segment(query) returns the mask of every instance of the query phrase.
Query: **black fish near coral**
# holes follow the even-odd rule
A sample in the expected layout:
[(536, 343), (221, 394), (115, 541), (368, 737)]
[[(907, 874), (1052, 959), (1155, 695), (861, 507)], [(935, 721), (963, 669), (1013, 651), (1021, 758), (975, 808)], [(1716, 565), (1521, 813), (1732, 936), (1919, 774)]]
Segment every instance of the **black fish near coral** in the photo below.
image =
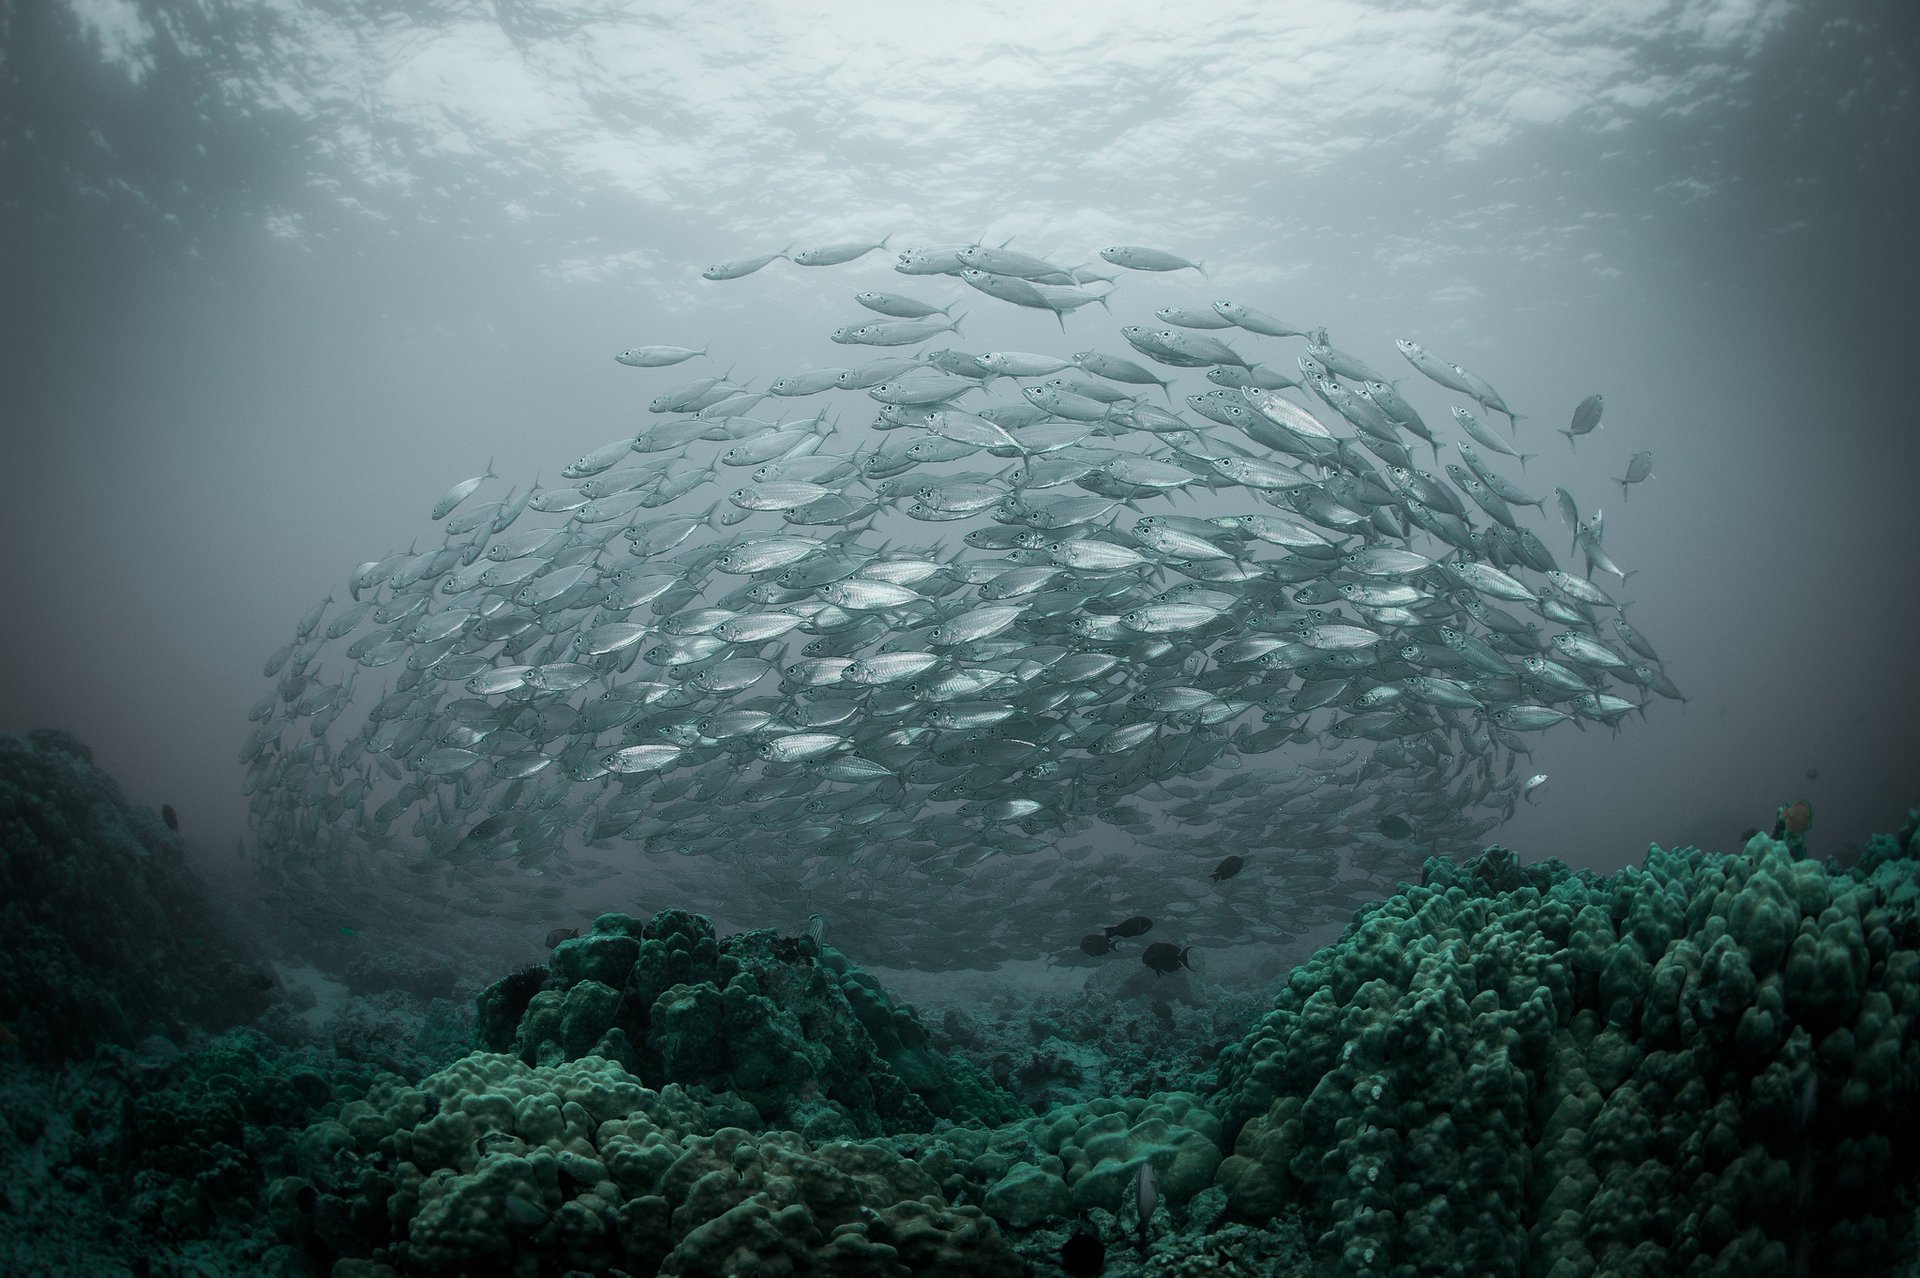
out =
[(1164, 975), (1176, 972), (1182, 968), (1192, 968), (1186, 958), (1192, 947), (1183, 948), (1174, 944), (1162, 942), (1148, 946), (1142, 956), (1142, 962), (1158, 974)]

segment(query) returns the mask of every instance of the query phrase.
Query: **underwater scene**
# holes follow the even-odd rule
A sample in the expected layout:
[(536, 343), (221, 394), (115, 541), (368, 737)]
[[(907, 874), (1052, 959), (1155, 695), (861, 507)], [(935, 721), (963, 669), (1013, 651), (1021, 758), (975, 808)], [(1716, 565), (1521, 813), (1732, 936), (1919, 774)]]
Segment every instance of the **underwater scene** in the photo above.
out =
[(0, 660), (0, 1276), (433, 1276), (1602, 1278), (1920, 1275), (1920, 540), (1912, 516), (1920, 443), (1904, 372), (1920, 339), (1920, 12), (1899, 1), (1602, 3), (940, 4), (56, 0), (0, 6), (0, 531), (12, 551)]

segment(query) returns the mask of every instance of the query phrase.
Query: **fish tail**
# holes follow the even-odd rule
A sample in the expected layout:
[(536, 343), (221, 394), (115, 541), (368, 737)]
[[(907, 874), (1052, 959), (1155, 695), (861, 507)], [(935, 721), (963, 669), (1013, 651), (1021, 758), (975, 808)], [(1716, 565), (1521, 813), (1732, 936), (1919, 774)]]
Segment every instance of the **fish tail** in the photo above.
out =
[(1570, 449), (1577, 454), (1577, 437), (1576, 433), (1570, 430), (1562, 430), (1557, 433), (1561, 433), (1569, 439)]
[(1537, 456), (1537, 454), (1528, 454), (1520, 453), (1516, 455), (1520, 461), (1524, 472), (1526, 468), (1526, 462), (1531, 458)]

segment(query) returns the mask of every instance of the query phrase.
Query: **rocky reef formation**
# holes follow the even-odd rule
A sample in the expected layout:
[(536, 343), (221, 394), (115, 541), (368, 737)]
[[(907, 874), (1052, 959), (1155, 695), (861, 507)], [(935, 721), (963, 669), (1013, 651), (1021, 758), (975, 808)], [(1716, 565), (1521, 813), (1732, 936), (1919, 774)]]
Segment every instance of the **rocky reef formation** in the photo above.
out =
[(1880, 837), (1849, 871), (1797, 857), (1788, 844), (1759, 834), (1734, 856), (1652, 849), (1643, 866), (1602, 877), (1491, 850), (1463, 865), (1430, 860), (1423, 881), (1364, 911), (1342, 939), (1301, 966), (1253, 1032), (1223, 1054), (1216, 1106), (1236, 1140), (1218, 1175), (1236, 1214), (1255, 1220), (1298, 1209), (1329, 1273), (1344, 1275), (1740, 1275), (1746, 1278), (1825, 1272), (1891, 1273), (1911, 1253), (1920, 1177), (1920, 853), (1911, 824), (1899, 839)]
[(153, 811), (129, 804), (115, 780), (94, 766), (90, 749), (67, 733), (43, 728), (24, 738), (0, 733), (0, 1025), (28, 1060), (47, 1061), (89, 1057), (98, 1043), (130, 1047), (146, 1035), (241, 1024), (267, 1009), (275, 981), (263, 962), (223, 923), (197, 876), (186, 866), (180, 837)]
[(792, 1128), (815, 1140), (931, 1129), (937, 1119), (997, 1122), (1026, 1112), (969, 1061), (937, 1052), (913, 1009), (894, 1005), (876, 981), (828, 947), (762, 930), (716, 939), (709, 918), (671, 909), (643, 921), (621, 914), (602, 915), (588, 934), (560, 942), (546, 967), (525, 970), (488, 987), (478, 1000), (481, 1044), (533, 1064), (550, 1064), (594, 1054), (617, 1063), (652, 1087), (677, 1083), (730, 1093), (753, 1107), (761, 1126)]

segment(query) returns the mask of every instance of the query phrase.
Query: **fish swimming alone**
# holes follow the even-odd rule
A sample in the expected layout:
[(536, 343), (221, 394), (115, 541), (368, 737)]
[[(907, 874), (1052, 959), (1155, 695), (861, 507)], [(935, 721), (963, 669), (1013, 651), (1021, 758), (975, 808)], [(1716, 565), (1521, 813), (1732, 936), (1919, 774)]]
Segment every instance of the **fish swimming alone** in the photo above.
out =
[(1584, 398), (1575, 408), (1569, 428), (1560, 432), (1567, 436), (1571, 448), (1575, 447), (1577, 439), (1600, 427), (1604, 408), (1604, 396), (1597, 393)]
[(1653, 454), (1650, 450), (1634, 454), (1629, 460), (1625, 476), (1618, 481), (1623, 489), (1623, 501), (1627, 495), (1629, 486), (1643, 482), (1652, 476), (1653, 462)]

